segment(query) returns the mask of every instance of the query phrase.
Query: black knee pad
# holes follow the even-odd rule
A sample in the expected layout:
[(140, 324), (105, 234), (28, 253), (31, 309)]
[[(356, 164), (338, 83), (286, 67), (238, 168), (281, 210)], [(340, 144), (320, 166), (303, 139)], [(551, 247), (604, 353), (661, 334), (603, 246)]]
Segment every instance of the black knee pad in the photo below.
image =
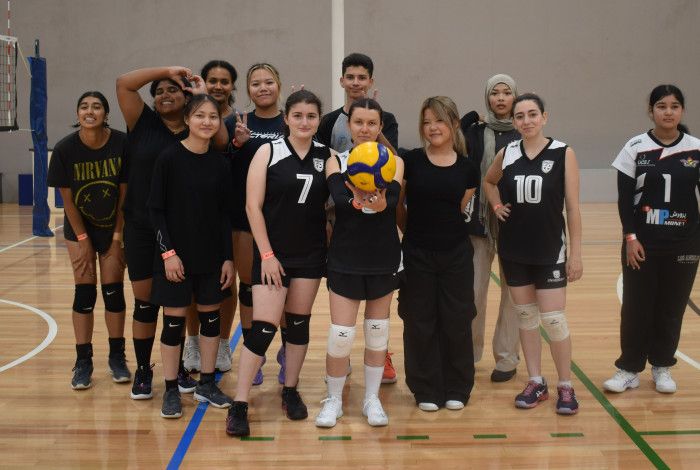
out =
[(124, 311), (126, 307), (124, 293), (124, 286), (122, 282), (118, 283), (103, 284), (101, 287), (103, 300), (104, 301), (106, 312), (119, 313)]
[(218, 337), (220, 333), (220, 311), (218, 310), (207, 312), (198, 312), (199, 322), (200, 320), (200, 335), (207, 337)]
[(133, 318), (137, 321), (144, 323), (156, 323), (158, 318), (159, 306), (137, 299), (135, 299), (134, 312)]
[(304, 315), (286, 312), (285, 313), (287, 326), (286, 329), (286, 342), (297, 345), (305, 345), (309, 343), (309, 335), (310, 315)]
[(239, 282), (238, 297), (240, 304), (247, 307), (252, 307), (253, 305), (252, 289), (252, 285), (241, 282)]
[(244, 340), (245, 347), (258, 356), (264, 356), (271, 343), (277, 329), (275, 326), (270, 323), (262, 321), (254, 320), (252, 323), (252, 327), (250, 332)]
[(182, 337), (184, 333), (185, 324), (186, 320), (185, 317), (175, 317), (177, 316), (163, 315), (163, 324), (161, 336), (161, 343), (170, 346), (180, 346)]
[(95, 306), (97, 295), (97, 289), (95, 284), (75, 284), (75, 290), (73, 307), (73, 311), (82, 314), (92, 314)]

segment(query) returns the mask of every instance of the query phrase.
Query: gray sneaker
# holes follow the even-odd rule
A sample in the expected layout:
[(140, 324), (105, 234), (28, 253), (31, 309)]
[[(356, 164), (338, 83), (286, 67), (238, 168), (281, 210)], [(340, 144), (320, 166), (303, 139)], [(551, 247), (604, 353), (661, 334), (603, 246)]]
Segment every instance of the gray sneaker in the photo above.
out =
[(112, 376), (112, 380), (117, 383), (123, 383), (131, 381), (131, 373), (126, 364), (126, 359), (125, 355), (122, 351), (119, 356), (113, 357), (109, 357), (108, 361), (110, 372)]
[(161, 412), (161, 417), (169, 419), (180, 418), (182, 415), (182, 408), (180, 395), (179, 391), (175, 388), (166, 390), (163, 396), (163, 402)]
[(93, 366), (92, 359), (87, 358), (85, 359), (80, 359), (76, 360), (74, 368), (72, 370), (74, 373), (71, 383), (72, 389), (77, 390), (87, 389), (92, 386), (91, 379), (93, 371)]
[(195, 399), (200, 402), (208, 402), (213, 406), (219, 408), (227, 408), (231, 406), (233, 402), (233, 400), (219, 389), (215, 382), (211, 382), (203, 384), (199, 383), (196, 387), (194, 394)]

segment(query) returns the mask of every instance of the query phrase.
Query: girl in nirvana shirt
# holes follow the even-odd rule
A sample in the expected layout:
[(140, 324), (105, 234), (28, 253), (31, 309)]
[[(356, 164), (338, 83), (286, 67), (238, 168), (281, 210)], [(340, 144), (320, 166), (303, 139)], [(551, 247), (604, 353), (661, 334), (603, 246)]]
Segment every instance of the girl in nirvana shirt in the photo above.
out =
[[(415, 149), (404, 155), (404, 186), (407, 210), (403, 242), (403, 260), (406, 279), (399, 291), (399, 314), (404, 322), (404, 346), (406, 381), (420, 409), (424, 411), (437, 411), (442, 405), (454, 410), (463, 408), (469, 399), (474, 380), (474, 370), (471, 325), (475, 312), (473, 292), (473, 252), (462, 213), (479, 183), (479, 175), (475, 165), (465, 157), (464, 137), (460, 129), (457, 108), (451, 99), (441, 96), (427, 98), (421, 107), (419, 131), (424, 147)], [(398, 211), (403, 210), (403, 202), (399, 202)], [(405, 218), (400, 214), (399, 221)]]
[(615, 363), (619, 371), (603, 384), (605, 389), (616, 393), (639, 386), (639, 374), (649, 361), (657, 392), (673, 393), (678, 389), (668, 369), (676, 363), (674, 355), (679, 342), (683, 316), (696, 275), (700, 253), (700, 225), (698, 208), (700, 169), (700, 140), (689, 135), (686, 127), (680, 124), (684, 110), (684, 97), (680, 89), (672, 85), (660, 85), (651, 92), (648, 105), (655, 128), (629, 140), (612, 164), (618, 171), (618, 207), (625, 239), (622, 250), (623, 293), (620, 330), (621, 354)]
[(161, 350), (166, 388), (164, 395), (161, 416), (167, 418), (179, 418), (182, 413), (177, 377), (187, 309), (194, 298), (200, 323), (201, 373), (194, 394), (195, 399), (222, 408), (230, 406), (231, 400), (219, 390), (214, 381), (214, 369), (219, 344), (220, 324), (220, 306), (224, 290), (229, 288), (233, 279), (231, 233), (228, 202), (230, 198), (227, 164), (221, 154), (210, 149), (210, 140), (220, 128), (220, 115), (216, 101), (208, 95), (197, 95), (190, 100), (184, 109), (185, 121), (190, 131), (187, 138), (170, 146), (160, 154), (154, 169), (148, 206), (158, 248), (154, 261), (153, 287), (151, 301), (164, 307)]
[(105, 309), (105, 320), (109, 336), (109, 366), (114, 382), (129, 382), (131, 375), (126, 365), (124, 332), (125, 304), (123, 288), (124, 258), (122, 243), (123, 215), (121, 210), (126, 188), (126, 181), (123, 169), (126, 139), (126, 134), (109, 128), (107, 124), (109, 104), (103, 94), (97, 91), (88, 91), (79, 98), (77, 108), (79, 130), (62, 139), (54, 148), (48, 174), (48, 185), (59, 188), (64, 201), (65, 211), (64, 236), (73, 268), (75, 291), (72, 316), (76, 341), (77, 358), (71, 383), (73, 390), (90, 388), (93, 369), (92, 356), (93, 311), (96, 300), (96, 256), (100, 265), (100, 278)]

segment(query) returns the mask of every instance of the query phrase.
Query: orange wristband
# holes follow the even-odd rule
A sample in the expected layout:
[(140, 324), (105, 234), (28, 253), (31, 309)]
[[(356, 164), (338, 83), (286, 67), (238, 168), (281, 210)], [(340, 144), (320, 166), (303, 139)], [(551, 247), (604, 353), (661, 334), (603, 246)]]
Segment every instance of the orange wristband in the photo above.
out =
[(82, 241), (88, 239), (88, 237), (87, 233), (83, 233), (76, 236), (76, 237), (78, 241)]
[(629, 242), (630, 241), (637, 240), (636, 234), (632, 233), (625, 235), (625, 240)]
[(502, 207), (504, 206), (501, 204), (497, 204), (493, 207), (493, 211), (495, 212)]
[(242, 144), (241, 144), (234, 138), (231, 143), (236, 148), (241, 148), (242, 146)]
[(359, 210), (363, 207), (361, 203), (357, 202), (353, 197), (352, 202), (352, 204), (354, 208)]
[(266, 260), (274, 257), (275, 256), (273, 251), (268, 251), (270, 252), (263, 253), (261, 256), (262, 260)]
[(171, 257), (176, 255), (176, 253), (174, 249), (166, 252), (162, 253), (162, 259), (165, 260)]

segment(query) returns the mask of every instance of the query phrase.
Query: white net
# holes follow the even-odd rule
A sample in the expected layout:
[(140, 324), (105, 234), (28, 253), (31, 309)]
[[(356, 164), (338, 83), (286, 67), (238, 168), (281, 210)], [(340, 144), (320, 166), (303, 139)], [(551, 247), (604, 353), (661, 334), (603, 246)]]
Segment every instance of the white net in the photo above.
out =
[(16, 72), (18, 52), (17, 38), (13, 37), (0, 35), (0, 131), (17, 130), (17, 103), (16, 80)]

